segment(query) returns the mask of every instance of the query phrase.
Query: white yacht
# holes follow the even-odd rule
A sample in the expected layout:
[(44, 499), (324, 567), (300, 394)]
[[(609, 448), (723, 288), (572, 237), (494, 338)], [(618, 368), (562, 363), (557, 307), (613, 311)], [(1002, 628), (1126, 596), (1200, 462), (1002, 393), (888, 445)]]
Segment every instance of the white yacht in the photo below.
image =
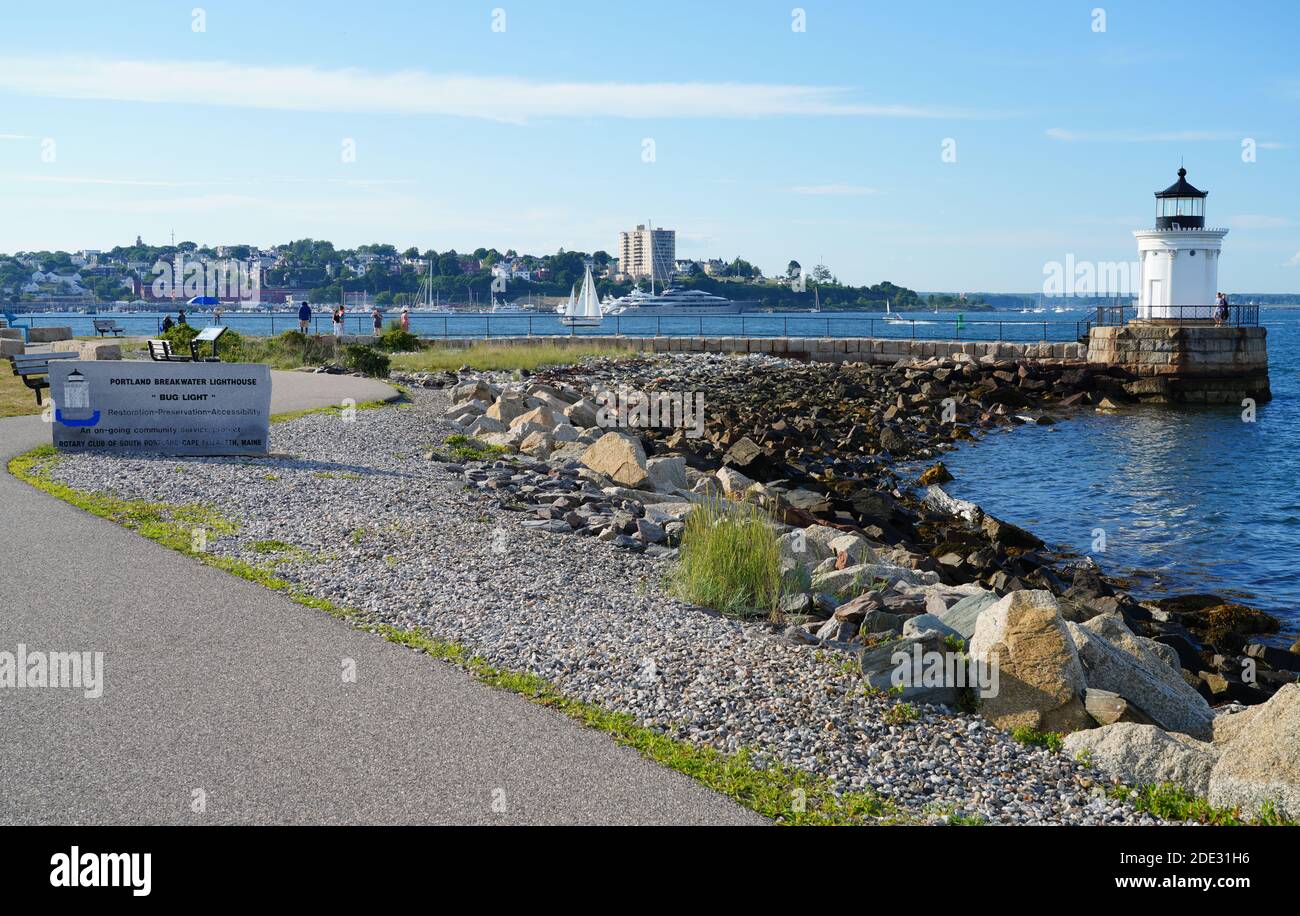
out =
[(735, 314), (747, 309), (756, 309), (761, 303), (757, 300), (731, 300), (697, 289), (669, 287), (657, 294), (635, 288), (627, 295), (606, 302), (606, 314), (636, 316)]
[(491, 314), (519, 315), (530, 315), (534, 314), (536, 310), (530, 306), (522, 306), (517, 303), (507, 303), (499, 302), (493, 297), (491, 310)]

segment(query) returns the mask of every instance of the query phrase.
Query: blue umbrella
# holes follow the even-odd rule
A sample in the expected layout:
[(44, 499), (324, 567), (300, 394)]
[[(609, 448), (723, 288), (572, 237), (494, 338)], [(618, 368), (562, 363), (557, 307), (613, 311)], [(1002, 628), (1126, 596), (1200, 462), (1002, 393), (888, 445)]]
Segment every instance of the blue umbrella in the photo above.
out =
[(192, 305), (219, 305), (220, 301), (217, 297), (207, 296), (197, 296), (187, 301), (187, 304)]

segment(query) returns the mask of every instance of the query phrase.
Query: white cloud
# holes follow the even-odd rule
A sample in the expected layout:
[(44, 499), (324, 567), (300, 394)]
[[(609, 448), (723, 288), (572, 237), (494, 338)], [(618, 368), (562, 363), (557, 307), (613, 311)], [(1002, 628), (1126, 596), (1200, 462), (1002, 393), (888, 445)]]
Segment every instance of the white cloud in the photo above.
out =
[(1238, 141), (1247, 135), (1239, 132), (1221, 131), (1169, 131), (1165, 132), (1137, 131), (1079, 131), (1062, 128), (1051, 128), (1045, 131), (1047, 138), (1063, 142), (1105, 142), (1128, 143), (1166, 142)]
[(869, 104), (854, 100), (847, 88), (791, 84), (680, 82), (545, 82), (509, 77), (439, 74), (418, 70), (379, 73), (350, 68), (328, 70), (309, 66), (258, 66), (214, 61), (110, 60), (76, 57), (0, 58), (0, 89), (32, 96), (327, 112), (375, 112), (415, 115), (448, 115), (518, 123), (534, 117), (755, 117), (789, 115), (871, 116), (906, 118), (957, 118), (991, 116), (987, 113), (900, 104)]
[(1289, 267), (1295, 267), (1300, 266), (1300, 250), (1294, 255), (1285, 261), (1282, 266)]
[(879, 193), (877, 189), (862, 186), (842, 184), (820, 184), (816, 185), (795, 186), (788, 189), (791, 193), (816, 196), (857, 196), (874, 195)]

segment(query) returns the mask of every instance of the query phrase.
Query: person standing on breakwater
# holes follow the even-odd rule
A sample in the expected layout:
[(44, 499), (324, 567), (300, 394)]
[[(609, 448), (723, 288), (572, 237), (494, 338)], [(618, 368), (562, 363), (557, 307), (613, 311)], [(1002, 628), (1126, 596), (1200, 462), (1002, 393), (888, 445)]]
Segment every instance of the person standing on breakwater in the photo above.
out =
[(342, 306), (335, 308), (332, 314), (333, 332), (336, 341), (340, 340), (343, 334), (344, 314)]
[(406, 332), (409, 332), (410, 324), (409, 307), (404, 306), (401, 313), (400, 322), (401, 329)]
[(376, 338), (382, 335), (383, 314), (377, 305), (372, 311), (373, 332)]
[(312, 315), (310, 306), (305, 299), (301, 304), (298, 311), (299, 329), (305, 336), (308, 332)]
[(1218, 292), (1216, 300), (1216, 305), (1214, 317), (1216, 326), (1221, 326), (1228, 320), (1230, 313), (1228, 298), (1224, 293)]

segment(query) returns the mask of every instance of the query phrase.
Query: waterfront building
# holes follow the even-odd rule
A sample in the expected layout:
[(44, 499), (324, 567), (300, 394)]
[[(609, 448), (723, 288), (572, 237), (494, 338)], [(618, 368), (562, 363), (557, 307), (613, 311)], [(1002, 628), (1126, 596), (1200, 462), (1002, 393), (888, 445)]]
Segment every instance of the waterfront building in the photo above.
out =
[(675, 247), (675, 230), (648, 228), (640, 223), (633, 231), (620, 232), (619, 257), (620, 269), (624, 277), (634, 280), (649, 276), (656, 282), (667, 282), (671, 277), (676, 258)]

